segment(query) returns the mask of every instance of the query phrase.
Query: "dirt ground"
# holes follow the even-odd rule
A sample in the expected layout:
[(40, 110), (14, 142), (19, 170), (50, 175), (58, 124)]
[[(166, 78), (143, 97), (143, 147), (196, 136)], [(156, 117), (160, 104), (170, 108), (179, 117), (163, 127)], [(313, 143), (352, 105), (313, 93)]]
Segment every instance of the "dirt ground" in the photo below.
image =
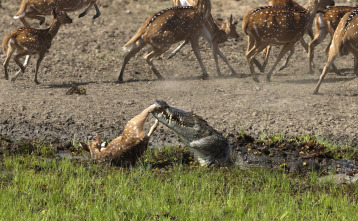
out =
[[(210, 48), (202, 40), (201, 49), (204, 64), (210, 76), (209, 80), (198, 80), (201, 70), (190, 47), (186, 47), (174, 58), (167, 60), (168, 52), (154, 62), (166, 80), (162, 81), (157, 80), (144, 61), (143, 56), (149, 52), (148, 46), (127, 64), (123, 84), (116, 83), (122, 63), (124, 54), (122, 47), (135, 33), (148, 16), (155, 12), (171, 6), (172, 2), (168, 0), (145, 1), (141, 0), (99, 0), (99, 7), (102, 14), (96, 21), (91, 18), (96, 12), (92, 9), (87, 16), (79, 19), (78, 15), (81, 11), (70, 13), (74, 23), (62, 27), (53, 42), (52, 47), (42, 63), (39, 74), (40, 86), (33, 83), (35, 58), (23, 76), (13, 83), (4, 79), (3, 69), (0, 78), (0, 134), (16, 139), (37, 138), (50, 141), (61, 140), (91, 140), (100, 133), (109, 140), (119, 136), (127, 121), (157, 100), (164, 100), (171, 105), (187, 111), (192, 111), (206, 119), (214, 128), (229, 137), (243, 131), (257, 137), (264, 134), (281, 133), (289, 136), (310, 134), (320, 136), (332, 141), (356, 146), (358, 141), (357, 125), (358, 99), (358, 81), (353, 74), (353, 55), (337, 59), (336, 64), (347, 75), (342, 77), (329, 72), (321, 87), (319, 95), (311, 95), (325, 62), (325, 57), (322, 52), (327, 40), (316, 48), (315, 64), (318, 69), (314, 75), (308, 75), (307, 57), (302, 47), (298, 44), (288, 68), (281, 71), (275, 70), (271, 83), (264, 82), (265, 76), (260, 74), (261, 83), (255, 83), (250, 76), (245, 54), (247, 39), (241, 31), (242, 18), (249, 9), (266, 4), (265, 0), (212, 0), (212, 13), (214, 17), (226, 19), (231, 13), (239, 23), (237, 29), (242, 38), (238, 41), (230, 40), (220, 47), (223, 52), (230, 61), (235, 70), (244, 77), (230, 76), (231, 72), (224, 63), (219, 62), (224, 76), (218, 78)], [(20, 0), (2, 0), (0, 34), (3, 38), (13, 30), (22, 25), (20, 21), (12, 18), (19, 8)], [(181, 143), (173, 132), (161, 125), (154, 134), (150, 142), (152, 146), (170, 145)], [(86, 89), (87, 95), (65, 95), (74, 82)], [(11, 61), (9, 68), (11, 78), (19, 68)], [(270, 66), (278, 52), (277, 47), (272, 53)], [(149, 118), (147, 128), (154, 122), (153, 116)], [(39, 27), (37, 21), (29, 20), (34, 27)], [(52, 17), (47, 17), (46, 24), (40, 27), (48, 26)], [(0, 61), (5, 61), (5, 54), (1, 52)], [(349, 4), (344, 1), (337, 1), (336, 5)], [(306, 1), (297, 1), (303, 5)]]

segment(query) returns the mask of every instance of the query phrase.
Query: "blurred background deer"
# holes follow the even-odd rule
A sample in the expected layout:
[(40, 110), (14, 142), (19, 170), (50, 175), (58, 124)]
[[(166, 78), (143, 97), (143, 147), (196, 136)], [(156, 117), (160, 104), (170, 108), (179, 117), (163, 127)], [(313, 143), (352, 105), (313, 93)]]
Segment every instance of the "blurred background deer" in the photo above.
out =
[[(346, 13), (351, 12), (357, 9), (357, 7), (341, 6), (336, 6), (334, 7), (330, 7), (329, 9), (320, 11), (316, 16), (315, 25), (315, 35), (313, 39), (309, 44), (308, 50), (309, 64), (309, 73), (312, 74), (314, 73), (313, 66), (314, 50), (316, 46), (322, 42), (329, 32), (330, 38), (329, 44), (325, 47), (324, 52), (327, 57), (328, 55), (329, 49), (331, 45), (334, 33), (339, 23), (342, 18)], [(337, 75), (342, 75), (340, 71), (336, 67), (332, 61), (332, 68)]]
[(209, 77), (201, 59), (198, 41), (205, 22), (211, 11), (211, 4), (210, 0), (198, 0), (198, 3), (196, 7), (177, 7), (165, 9), (149, 17), (143, 24), (138, 31), (124, 46), (124, 50), (129, 50), (129, 52), (125, 55), (118, 81), (122, 83), (124, 70), (126, 65), (133, 56), (137, 53), (147, 44), (151, 45), (152, 51), (144, 58), (149, 66), (158, 79), (164, 79), (152, 62), (154, 58), (159, 56), (168, 50), (172, 44), (187, 40), (191, 43), (194, 53), (201, 67), (203, 73), (201, 78), (205, 79)]
[[(232, 74), (236, 75), (235, 71), (230, 64), (228, 60), (220, 50), (218, 47), (218, 44), (223, 43), (230, 37), (237, 39), (239, 38), (236, 28), (237, 22), (233, 22), (232, 14), (227, 21), (223, 22), (218, 21), (213, 19), (211, 12), (208, 18), (202, 31), (202, 35), (208, 42), (213, 50), (213, 54), (215, 62), (217, 68), (217, 72), (220, 77), (221, 73), (218, 63), (217, 54), (221, 57), (228, 66), (232, 72)], [(173, 0), (174, 6), (196, 6), (198, 0)], [(187, 40), (179, 46), (170, 54), (169, 58), (172, 58), (184, 46), (190, 42)]]
[[(38, 55), (35, 72), (35, 77), (34, 81), (36, 84), (40, 84), (37, 78), (38, 71), (40, 64), (48, 50), (50, 49), (53, 38), (56, 36), (61, 25), (66, 24), (72, 23), (72, 19), (68, 16), (66, 12), (60, 11), (57, 7), (57, 10), (53, 9), (53, 20), (51, 25), (46, 29), (37, 29), (26, 27), (19, 28), (14, 31), (10, 34), (5, 37), (2, 43), (3, 50), (7, 55), (6, 59), (3, 65), (5, 70), (5, 79), (8, 79), (8, 72), (7, 70), (10, 59), (15, 51), (14, 60), (20, 69), (11, 80), (14, 82), (20, 74), (23, 74), (28, 64), (31, 55)], [(20, 57), (27, 56), (23, 65), (20, 61)]]
[(307, 26), (311, 26), (319, 5), (334, 5), (334, 0), (310, 0), (308, 8), (305, 11), (301, 12), (294, 11), (284, 8), (268, 6), (256, 8), (250, 11), (243, 17), (242, 30), (248, 37), (248, 45), (246, 55), (250, 70), (253, 80), (257, 82), (259, 81), (256, 75), (253, 64), (256, 63), (254, 57), (268, 46), (277, 45), (282, 45), (281, 51), (277, 57), (275, 63), (267, 74), (266, 78), (268, 82), (274, 70), (278, 63), (287, 52), (290, 51), (289, 57), (294, 53), (294, 45), (304, 34)]
[[(357, 64), (358, 56), (358, 9), (357, 9), (349, 13), (346, 13), (340, 21), (334, 33), (330, 48), (329, 49), (327, 62), (323, 69), (322, 73), (316, 86), (314, 90), (313, 94), (317, 94), (321, 84), (328, 70), (333, 63), (334, 60), (339, 56), (347, 55), (351, 53), (355, 56), (355, 61)], [(354, 70), (354, 74), (358, 77), (358, 69), (355, 64)]]
[(51, 15), (53, 8), (59, 8), (64, 11), (69, 12), (79, 10), (87, 6), (84, 12), (82, 12), (78, 17), (82, 17), (86, 15), (92, 6), (96, 9), (96, 13), (93, 17), (93, 20), (101, 15), (100, 11), (96, 3), (96, 0), (23, 0), (21, 4), (20, 8), (18, 12), (14, 17), (14, 19), (20, 19), (23, 24), (27, 27), (31, 27), (25, 19), (26, 17), (29, 18), (40, 20), (40, 25), (44, 23), (45, 19), (44, 15)]

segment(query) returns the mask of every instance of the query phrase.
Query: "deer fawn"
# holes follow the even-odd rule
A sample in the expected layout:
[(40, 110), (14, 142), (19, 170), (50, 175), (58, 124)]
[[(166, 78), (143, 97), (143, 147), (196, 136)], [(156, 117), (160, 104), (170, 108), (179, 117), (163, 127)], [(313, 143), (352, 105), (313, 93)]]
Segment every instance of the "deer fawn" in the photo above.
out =
[[(315, 35), (313, 39), (309, 44), (308, 52), (309, 62), (309, 73), (312, 74), (314, 73), (312, 63), (314, 55), (314, 48), (323, 41), (327, 34), (330, 33), (330, 41), (324, 50), (324, 53), (328, 56), (329, 49), (331, 45), (332, 39), (335, 31), (340, 21), (345, 14), (349, 12), (353, 11), (357, 9), (357, 7), (341, 6), (335, 6), (321, 12), (317, 14), (315, 24)], [(332, 68), (337, 75), (341, 75), (340, 71), (336, 67), (332, 62)]]
[[(23, 74), (27, 66), (29, 61), (30, 55), (38, 54), (35, 72), (35, 78), (34, 80), (36, 84), (40, 84), (37, 78), (38, 70), (41, 62), (51, 46), (51, 42), (56, 35), (59, 29), (62, 24), (68, 24), (72, 23), (72, 19), (66, 14), (68, 13), (62, 11), (53, 9), (53, 20), (51, 25), (46, 29), (37, 29), (25, 27), (17, 29), (10, 34), (5, 37), (2, 43), (3, 50), (7, 55), (6, 59), (3, 65), (5, 70), (5, 79), (8, 79), (8, 73), (7, 68), (12, 54), (16, 51), (15, 55), (14, 60), (20, 69), (11, 80), (14, 82), (20, 74)], [(27, 56), (23, 65), (19, 59), (24, 56)]]
[[(218, 65), (217, 54), (221, 57), (228, 66), (234, 75), (236, 75), (236, 73), (232, 67), (227, 59), (219, 49), (217, 44), (223, 43), (230, 37), (237, 39), (239, 38), (236, 28), (237, 22), (233, 22), (232, 14), (228, 21), (222, 23), (218, 21), (214, 21), (214, 20), (210, 14), (204, 27), (202, 31), (202, 36), (208, 41), (211, 46), (213, 50), (213, 54), (219, 77), (221, 73)], [(195, 0), (173, 0), (174, 6), (195, 6), (198, 2)], [(170, 54), (169, 59), (176, 55), (177, 52), (189, 42), (188, 39), (179, 46)]]
[[(351, 53), (354, 55), (356, 63), (358, 59), (358, 43), (357, 45), (358, 39), (358, 9), (357, 9), (349, 13), (346, 13), (340, 21), (334, 33), (331, 45), (329, 49), (327, 62), (323, 69), (322, 73), (318, 82), (314, 90), (313, 94), (317, 94), (320, 86), (328, 70), (333, 63), (337, 56), (342, 56)], [(354, 70), (355, 75), (358, 77), (358, 69), (355, 65)]]
[(97, 138), (89, 145), (82, 143), (81, 144), (84, 148), (88, 148), (90, 151), (92, 159), (100, 161), (110, 161), (114, 163), (119, 165), (126, 166), (134, 165), (140, 156), (147, 150), (147, 146), (150, 138), (152, 134), (156, 128), (158, 124), (158, 120), (153, 124), (148, 134), (145, 134), (144, 129), (144, 125), (147, 118), (149, 114), (158, 108), (159, 105), (153, 104), (138, 115), (133, 118), (128, 122), (123, 131), (121, 136), (115, 139), (110, 143), (105, 148), (100, 150), (100, 144), (101, 136), (97, 136)]
[(144, 58), (155, 75), (160, 79), (164, 79), (163, 78), (152, 62), (153, 59), (168, 50), (172, 44), (181, 41), (189, 40), (192, 46), (195, 55), (201, 67), (203, 73), (202, 77), (207, 79), (208, 75), (202, 62), (202, 61), (199, 49), (198, 40), (205, 21), (210, 14), (211, 8), (211, 4), (210, 0), (199, 0), (197, 7), (177, 7), (165, 9), (149, 17), (134, 36), (124, 46), (124, 50), (129, 49), (129, 52), (125, 55), (120, 74), (118, 78), (119, 83), (123, 81), (123, 75), (125, 67), (129, 60), (147, 44), (151, 45), (153, 50)]
[(267, 75), (267, 81), (270, 81), (270, 78), (274, 70), (278, 63), (287, 52), (290, 51), (289, 57), (294, 53), (294, 45), (303, 35), (306, 29), (306, 27), (311, 25), (318, 9), (319, 5), (326, 4), (324, 5), (334, 4), (334, 0), (311, 0), (307, 10), (303, 12), (294, 11), (284, 8), (269, 6), (262, 7), (251, 10), (243, 17), (242, 30), (248, 37), (248, 46), (246, 54), (253, 80), (257, 82), (259, 81), (255, 73), (253, 64), (255, 61), (254, 57), (268, 46), (275, 45), (281, 45), (283, 46), (274, 64)]
[(40, 25), (45, 22), (45, 17), (40, 15), (51, 15), (53, 8), (59, 8), (67, 12), (74, 11), (81, 9), (86, 6), (88, 6), (83, 13), (80, 14), (79, 17), (82, 17), (86, 15), (91, 7), (94, 6), (97, 13), (93, 16), (93, 20), (101, 15), (101, 14), (95, 0), (23, 0), (18, 13), (14, 17), (14, 19), (20, 19), (23, 24), (27, 27), (31, 27), (30, 26), (25, 19), (25, 17), (40, 20)]

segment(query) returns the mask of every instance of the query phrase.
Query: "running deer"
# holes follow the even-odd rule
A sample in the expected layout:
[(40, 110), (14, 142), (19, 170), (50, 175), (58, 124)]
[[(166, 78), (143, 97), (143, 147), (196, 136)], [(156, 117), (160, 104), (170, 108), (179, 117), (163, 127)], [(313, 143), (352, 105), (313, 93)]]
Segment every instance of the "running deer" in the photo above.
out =
[[(20, 69), (11, 80), (14, 82), (20, 74), (23, 74), (28, 64), (31, 55), (39, 54), (38, 55), (35, 72), (35, 78), (34, 80), (36, 84), (41, 84), (37, 79), (38, 70), (41, 62), (51, 46), (51, 42), (58, 32), (61, 25), (66, 24), (72, 23), (72, 19), (67, 15), (67, 13), (58, 9), (53, 9), (53, 20), (51, 25), (46, 29), (37, 29), (26, 27), (19, 28), (14, 31), (10, 34), (5, 37), (2, 43), (3, 50), (7, 55), (6, 59), (3, 65), (5, 70), (5, 79), (8, 79), (8, 72), (7, 68), (11, 57), (14, 52), (16, 52), (14, 60)], [(24, 64), (21, 64), (20, 57), (26, 56)]]
[[(307, 9), (303, 7), (296, 2), (292, 0), (270, 0), (268, 4), (269, 6), (273, 6), (284, 7), (290, 10), (296, 11), (300, 11), (302, 12), (306, 10)], [(264, 51), (265, 57), (264, 63), (260, 69), (261, 72), (264, 72), (264, 70), (268, 62), (268, 60), (271, 48), (269, 45)], [(310, 25), (306, 27), (305, 31), (310, 37), (312, 40), (314, 37), (313, 31), (312, 29), (312, 25)], [(300, 39), (301, 44), (304, 48), (307, 53), (308, 51), (308, 45), (304, 40), (303, 35)], [(282, 69), (286, 68), (291, 56), (288, 56), (284, 64), (279, 70), (284, 70)], [(319, 6), (320, 9), (327, 8), (325, 7), (329, 5), (325, 5), (323, 4)], [(255, 61), (254, 61), (257, 66), (260, 67), (260, 64)]]
[(130, 120), (125, 127), (122, 133), (122, 135), (115, 139), (104, 148), (102, 150), (100, 144), (101, 136), (97, 136), (97, 138), (89, 145), (82, 143), (81, 144), (85, 149), (89, 149), (91, 154), (91, 158), (98, 161), (109, 161), (115, 164), (123, 166), (127, 166), (134, 165), (140, 156), (147, 150), (147, 146), (150, 138), (152, 134), (156, 128), (158, 124), (158, 120), (153, 124), (148, 134), (145, 134), (144, 129), (144, 125), (149, 114), (160, 107), (156, 104), (152, 105)]
[[(313, 39), (309, 44), (308, 52), (309, 62), (309, 73), (312, 74), (314, 73), (312, 62), (314, 57), (314, 48), (323, 41), (327, 34), (330, 33), (330, 39), (329, 44), (325, 47), (324, 52), (327, 56), (329, 51), (334, 33), (339, 23), (342, 18), (346, 13), (351, 12), (357, 9), (357, 7), (341, 6), (335, 6), (321, 12), (317, 14), (315, 22), (315, 35)], [(340, 71), (336, 67), (332, 62), (332, 68), (337, 75), (341, 75)]]
[[(333, 63), (337, 56), (342, 56), (351, 53), (355, 56), (355, 62), (358, 62), (358, 9), (351, 12), (346, 13), (340, 21), (334, 33), (331, 45), (329, 49), (327, 62), (323, 69), (322, 73), (316, 86), (314, 90), (313, 94), (317, 94), (320, 86), (328, 70)], [(358, 69), (356, 65), (354, 68), (354, 73), (358, 78)]]
[[(219, 77), (221, 73), (218, 65), (217, 54), (221, 57), (228, 66), (234, 75), (236, 75), (236, 73), (225, 56), (218, 48), (218, 44), (223, 43), (230, 37), (237, 39), (239, 38), (236, 28), (237, 22), (234, 22), (231, 14), (230, 19), (225, 22), (214, 21), (214, 20), (210, 14), (204, 27), (202, 31), (202, 36), (208, 41), (211, 46), (213, 50), (213, 54)], [(174, 6), (194, 6), (197, 4), (197, 0), (173, 0)], [(182, 47), (183, 47), (190, 42), (187, 40), (179, 46), (170, 54), (169, 59), (173, 57)]]
[(165, 9), (149, 17), (134, 36), (124, 45), (124, 50), (129, 50), (129, 52), (125, 55), (120, 74), (118, 78), (119, 83), (123, 81), (123, 75), (125, 67), (129, 60), (147, 44), (151, 45), (153, 50), (144, 58), (153, 72), (159, 79), (164, 79), (152, 62), (154, 58), (159, 56), (169, 49), (172, 44), (182, 41), (189, 40), (193, 49), (195, 55), (201, 67), (203, 73), (202, 78), (207, 79), (208, 75), (202, 61), (199, 48), (198, 41), (201, 31), (207, 18), (210, 14), (211, 8), (211, 4), (210, 0), (198, 0), (198, 3), (196, 7), (186, 6), (188, 7), (176, 7)]
[[(287, 8), (287, 9), (295, 11), (304, 11), (307, 9), (303, 7), (296, 2), (292, 0), (270, 0), (268, 4), (268, 6), (274, 6)], [(271, 50), (271, 46), (268, 46), (264, 51), (265, 57), (264, 62), (261, 68), (260, 69), (261, 72), (264, 72), (265, 67), (267, 66), (269, 55)], [(304, 41), (303, 36), (300, 39), (301, 44), (305, 49), (307, 53), (308, 47), (308, 46), (306, 42)], [(313, 32), (311, 27), (307, 27), (306, 31), (312, 39), (313, 39)], [(290, 57), (287, 57), (285, 64), (278, 70), (280, 70), (284, 69), (287, 65), (289, 61)]]
[(242, 26), (243, 31), (248, 37), (248, 46), (246, 54), (253, 80), (257, 82), (259, 81), (255, 73), (253, 64), (256, 60), (254, 57), (268, 46), (277, 45), (282, 45), (282, 48), (274, 64), (271, 68), (267, 75), (267, 81), (270, 81), (270, 78), (274, 70), (278, 63), (287, 52), (290, 51), (289, 57), (294, 53), (294, 45), (303, 35), (306, 29), (306, 27), (311, 25), (318, 9), (319, 5), (333, 5), (335, 0), (309, 0), (309, 6), (305, 11), (301, 12), (289, 10), (289, 9), (271, 6), (260, 7), (250, 11), (244, 16)]
[(59, 8), (67, 12), (79, 10), (87, 6), (84, 12), (82, 12), (78, 17), (82, 17), (86, 15), (93, 5), (97, 13), (93, 16), (93, 20), (101, 15), (101, 14), (95, 0), (23, 0), (18, 13), (14, 17), (14, 19), (20, 19), (23, 24), (27, 27), (31, 27), (25, 19), (25, 17), (40, 20), (40, 25), (45, 22), (45, 17), (42, 15), (51, 15), (53, 8)]

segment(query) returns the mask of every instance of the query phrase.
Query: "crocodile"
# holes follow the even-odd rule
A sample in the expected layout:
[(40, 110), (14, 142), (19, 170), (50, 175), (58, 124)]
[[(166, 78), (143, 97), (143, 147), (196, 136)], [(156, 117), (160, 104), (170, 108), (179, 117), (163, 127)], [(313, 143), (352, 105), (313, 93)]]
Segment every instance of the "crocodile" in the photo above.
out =
[(209, 166), (215, 163), (224, 163), (228, 162), (230, 146), (228, 140), (220, 133), (214, 129), (201, 117), (191, 112), (187, 112), (170, 106), (164, 101), (159, 100), (154, 103), (158, 108), (152, 112), (153, 115), (157, 120), (165, 125), (175, 132), (180, 138), (183, 143), (188, 146), (190, 151), (194, 154), (194, 158), (203, 166)]
[(287, 172), (292, 173), (306, 173), (312, 171), (322, 171), (352, 175), (358, 173), (358, 167), (355, 160), (343, 160), (335, 159), (332, 153), (326, 151), (326, 149), (323, 145), (316, 142), (293, 142), (277, 143), (277, 145), (268, 145), (256, 140), (252, 137), (248, 135), (240, 135), (228, 141), (224, 136), (214, 129), (201, 117), (191, 112), (187, 112), (170, 106), (164, 101), (155, 101), (157, 108), (152, 113), (157, 120), (165, 125), (177, 134), (184, 144), (188, 146), (190, 151), (194, 154), (194, 158), (198, 160), (201, 165), (205, 166), (209, 166), (215, 163), (223, 163), (226, 165), (235, 165), (242, 169), (259, 168), (265, 168), (282, 169)]

